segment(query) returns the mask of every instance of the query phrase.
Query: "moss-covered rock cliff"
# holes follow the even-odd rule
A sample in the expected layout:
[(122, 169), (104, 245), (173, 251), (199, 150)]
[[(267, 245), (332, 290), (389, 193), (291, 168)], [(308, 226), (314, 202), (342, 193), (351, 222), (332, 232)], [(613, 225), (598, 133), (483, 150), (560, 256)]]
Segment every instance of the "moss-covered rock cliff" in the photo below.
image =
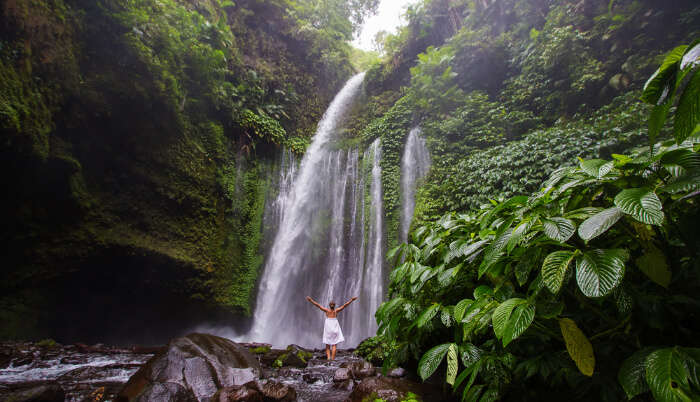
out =
[(310, 24), (312, 16), (291, 2), (274, 0), (125, 0), (7, 0), (0, 7), (0, 172), (4, 186), (0, 291), (0, 338), (50, 336), (150, 339), (189, 323), (250, 313), (251, 297), (261, 260), (259, 245), (268, 169), (282, 145), (302, 153), (328, 101), (352, 71), (346, 38)]

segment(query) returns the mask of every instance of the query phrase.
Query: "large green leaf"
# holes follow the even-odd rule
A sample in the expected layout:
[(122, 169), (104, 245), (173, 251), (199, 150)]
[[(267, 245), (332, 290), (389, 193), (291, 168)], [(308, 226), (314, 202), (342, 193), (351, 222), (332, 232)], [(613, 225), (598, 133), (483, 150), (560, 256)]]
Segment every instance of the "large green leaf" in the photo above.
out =
[(664, 102), (667, 98), (670, 85), (675, 85), (674, 81), (679, 67), (679, 64), (688, 46), (684, 45), (676, 48), (668, 54), (657, 71), (651, 76), (645, 84), (642, 96), (642, 100), (651, 104), (658, 104)]
[(576, 364), (581, 373), (589, 377), (593, 375), (595, 364), (595, 358), (592, 345), (583, 332), (579, 328), (573, 320), (566, 318), (559, 319), (559, 322), (561, 331), (564, 338), (567, 350), (569, 354)]
[(552, 239), (564, 243), (574, 234), (576, 226), (575, 226), (574, 222), (568, 219), (560, 217), (556, 217), (552, 218), (542, 219), (542, 223), (544, 228), (544, 233)]
[(666, 288), (669, 286), (671, 279), (671, 271), (666, 260), (666, 258), (662, 251), (653, 246), (647, 249), (643, 255), (636, 259), (636, 264), (641, 271), (645, 274), (653, 281)]
[(507, 245), (507, 251), (510, 253), (520, 242), (532, 227), (535, 223), (535, 219), (526, 219), (519, 223), (512, 232)]
[(623, 211), (643, 223), (657, 225), (661, 225), (664, 219), (664, 215), (661, 202), (657, 195), (651, 190), (646, 188), (635, 188), (624, 190), (617, 194), (614, 200), (615, 205)]
[(685, 139), (689, 137), (694, 130), (696, 126), (700, 121), (700, 73), (695, 72), (681, 94), (674, 117), (674, 135), (678, 144), (682, 143)]
[(418, 366), (418, 372), (422, 379), (425, 380), (433, 374), (438, 367), (452, 345), (455, 345), (452, 343), (445, 343), (432, 348), (425, 353), (420, 360)]
[(517, 305), (522, 304), (528, 302), (524, 299), (518, 298), (512, 298), (501, 303), (494, 311), (492, 317), (492, 322), (495, 335), (499, 339), (503, 338), (506, 327), (507, 322), (510, 317), (513, 310)]
[(650, 348), (646, 348), (636, 352), (625, 360), (622, 364), (618, 373), (618, 380), (627, 395), (628, 399), (632, 399), (636, 396), (649, 390), (649, 388), (646, 382), (645, 373), (646, 368), (645, 363), (647, 356), (651, 353), (652, 349)]
[(433, 319), (440, 309), (440, 304), (435, 303), (430, 306), (424, 310), (415, 322), (415, 323), (419, 328), (422, 327), (431, 320)]
[(504, 348), (511, 342), (519, 337), (532, 323), (535, 315), (535, 306), (530, 304), (519, 304), (514, 310), (507, 322), (502, 341)]
[(700, 65), (700, 42), (696, 40), (685, 52), (680, 63), (680, 69), (683, 70), (689, 67), (692, 68), (696, 66)]
[(589, 297), (601, 297), (606, 295), (612, 291), (621, 281), (624, 276), (625, 271), (625, 267), (624, 263), (627, 257), (626, 251), (618, 249), (611, 249), (605, 250), (597, 249), (585, 253), (577, 258), (576, 276), (579, 287), (584, 294)]
[(451, 385), (453, 385), (455, 381), (457, 375), (458, 369), (458, 349), (456, 344), (452, 343), (449, 347), (447, 353), (447, 365), (446, 382)]
[(596, 237), (605, 232), (617, 222), (624, 214), (620, 208), (613, 207), (602, 211), (592, 216), (581, 223), (578, 229), (578, 234), (583, 240), (588, 241)]
[(556, 294), (560, 289), (563, 283), (568, 267), (575, 256), (575, 252), (563, 250), (550, 253), (545, 259), (542, 266), (542, 277), (546, 286), (551, 292)]
[(475, 300), (469, 299), (463, 299), (455, 305), (453, 312), (454, 317), (457, 322), (461, 322), (467, 309), (474, 301)]
[(480, 277), (503, 256), (505, 248), (513, 230), (508, 229), (496, 237), (486, 250), (484, 258), (478, 270), (478, 277)]
[(653, 106), (649, 116), (648, 123), (648, 127), (649, 143), (651, 144), (655, 143), (656, 139), (666, 123), (666, 119), (671, 106), (671, 102), (667, 102), (662, 104)]
[(646, 371), (646, 379), (654, 397), (658, 401), (665, 402), (690, 401), (691, 399), (685, 392), (688, 388), (688, 373), (682, 357), (676, 347), (656, 350), (650, 353), (645, 360)]
[(598, 159), (593, 159), (591, 160), (584, 160), (580, 162), (580, 166), (583, 171), (588, 174), (594, 177), (599, 179), (603, 177), (609, 173), (613, 169), (614, 165), (614, 161), (609, 161)]

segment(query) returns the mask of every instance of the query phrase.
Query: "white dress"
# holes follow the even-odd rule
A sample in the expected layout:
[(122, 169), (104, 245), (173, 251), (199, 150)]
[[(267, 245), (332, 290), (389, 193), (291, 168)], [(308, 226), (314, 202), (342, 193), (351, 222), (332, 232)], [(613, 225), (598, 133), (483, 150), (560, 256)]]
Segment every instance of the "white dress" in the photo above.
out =
[(324, 326), (323, 339), (323, 343), (329, 345), (335, 345), (345, 340), (344, 338), (337, 318), (326, 318)]

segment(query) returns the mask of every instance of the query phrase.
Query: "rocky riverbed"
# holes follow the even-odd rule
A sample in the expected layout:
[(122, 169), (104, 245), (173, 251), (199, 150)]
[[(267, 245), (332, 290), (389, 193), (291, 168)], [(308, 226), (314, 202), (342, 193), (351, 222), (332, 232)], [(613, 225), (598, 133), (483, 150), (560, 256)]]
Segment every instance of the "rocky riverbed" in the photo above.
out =
[(267, 344), (237, 344), (211, 335), (193, 334), (171, 341), (167, 347), (153, 348), (138, 347), (120, 348), (97, 345), (62, 345), (49, 342), (39, 343), (0, 343), (0, 401), (100, 401), (139, 400), (236, 401), (360, 401), (369, 396), (390, 401), (399, 401), (411, 394), (420, 395), (422, 400), (443, 400), (440, 390), (406, 377), (406, 372), (401, 369), (392, 370), (385, 376), (375, 367), (353, 354), (351, 350), (339, 350), (335, 361), (327, 361), (323, 350), (306, 350), (293, 345), (283, 350), (272, 349)]

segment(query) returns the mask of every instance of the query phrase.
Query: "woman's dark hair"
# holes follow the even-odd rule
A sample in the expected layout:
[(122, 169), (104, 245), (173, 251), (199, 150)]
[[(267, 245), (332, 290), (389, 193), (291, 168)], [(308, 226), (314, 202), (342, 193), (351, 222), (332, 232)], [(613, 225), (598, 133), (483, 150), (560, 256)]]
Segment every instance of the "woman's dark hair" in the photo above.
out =
[(331, 309), (335, 309), (335, 302), (333, 301), (332, 300), (329, 304), (329, 306)]

